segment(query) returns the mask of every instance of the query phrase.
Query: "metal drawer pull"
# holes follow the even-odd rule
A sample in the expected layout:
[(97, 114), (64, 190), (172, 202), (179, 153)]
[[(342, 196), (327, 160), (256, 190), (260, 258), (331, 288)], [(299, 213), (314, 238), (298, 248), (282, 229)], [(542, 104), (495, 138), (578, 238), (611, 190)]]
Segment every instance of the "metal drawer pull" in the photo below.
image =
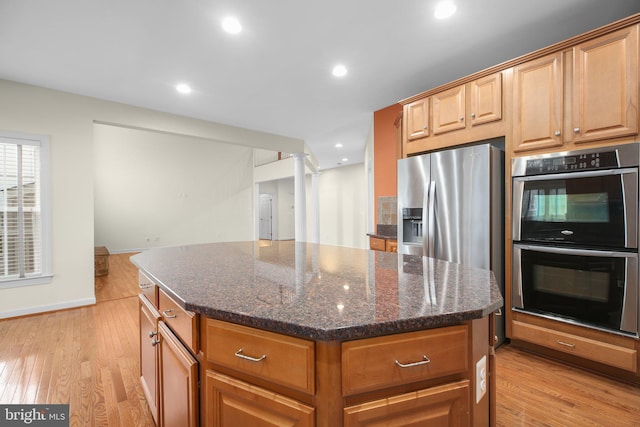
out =
[(259, 362), (264, 360), (267, 356), (263, 354), (260, 358), (256, 358), (242, 354), (243, 350), (241, 347), (235, 354), (236, 357), (254, 362)]
[(395, 364), (401, 368), (408, 368), (423, 365), (430, 363), (430, 359), (425, 355), (423, 355), (423, 360), (421, 361), (404, 364), (400, 362), (397, 360), (395, 360)]
[(558, 340), (556, 340), (557, 343), (564, 346), (572, 348), (575, 348), (575, 344), (568, 343)]
[(173, 310), (174, 309), (163, 310), (163, 315), (167, 318), (175, 318), (178, 316), (176, 315), (169, 315), (168, 313), (172, 312)]

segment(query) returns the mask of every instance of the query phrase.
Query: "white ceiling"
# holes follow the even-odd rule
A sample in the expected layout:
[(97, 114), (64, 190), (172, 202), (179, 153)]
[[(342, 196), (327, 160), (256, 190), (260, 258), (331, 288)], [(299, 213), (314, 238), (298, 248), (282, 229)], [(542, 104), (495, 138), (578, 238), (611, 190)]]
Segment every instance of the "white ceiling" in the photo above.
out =
[[(343, 157), (350, 158), (345, 164), (363, 162), (364, 146), (372, 124), (372, 113), (405, 98), (608, 23), (640, 11), (639, 0), (455, 0), (458, 12), (448, 21), (436, 21), (432, 15), (436, 0), (95, 0), (0, 0), (0, 78), (306, 140), (323, 169), (336, 167)], [(245, 29), (234, 37), (221, 31), (220, 20), (229, 14), (238, 17)], [(339, 62), (348, 66), (348, 76), (338, 80), (331, 75), (331, 68)], [(181, 81), (192, 85), (193, 93), (188, 96), (177, 94), (173, 87)], [(337, 141), (345, 145), (341, 150), (334, 147)]]

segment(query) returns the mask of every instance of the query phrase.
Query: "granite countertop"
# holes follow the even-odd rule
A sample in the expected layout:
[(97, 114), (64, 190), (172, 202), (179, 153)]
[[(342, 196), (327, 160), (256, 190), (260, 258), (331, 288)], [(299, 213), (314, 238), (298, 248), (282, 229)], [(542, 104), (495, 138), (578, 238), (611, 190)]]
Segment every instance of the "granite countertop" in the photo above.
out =
[(377, 224), (375, 233), (367, 233), (368, 236), (384, 239), (391, 240), (397, 240), (397, 225), (381, 224)]
[(187, 310), (209, 317), (312, 340), (348, 340), (446, 326), (485, 316), (502, 306), (503, 300), (494, 276), (490, 271), (468, 268), (462, 265), (423, 257), (360, 249), (287, 241), (264, 244), (253, 241), (205, 244), (151, 249), (131, 257), (131, 261)]

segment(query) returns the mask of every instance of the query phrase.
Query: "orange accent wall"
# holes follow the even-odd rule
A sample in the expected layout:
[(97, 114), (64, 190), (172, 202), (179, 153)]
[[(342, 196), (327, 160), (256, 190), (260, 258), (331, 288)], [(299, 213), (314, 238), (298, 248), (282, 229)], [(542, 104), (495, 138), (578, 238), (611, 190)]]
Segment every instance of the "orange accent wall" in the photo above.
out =
[(381, 196), (397, 196), (397, 130), (394, 123), (402, 111), (402, 105), (395, 104), (374, 112), (374, 212), (375, 224), (378, 224), (377, 199)]

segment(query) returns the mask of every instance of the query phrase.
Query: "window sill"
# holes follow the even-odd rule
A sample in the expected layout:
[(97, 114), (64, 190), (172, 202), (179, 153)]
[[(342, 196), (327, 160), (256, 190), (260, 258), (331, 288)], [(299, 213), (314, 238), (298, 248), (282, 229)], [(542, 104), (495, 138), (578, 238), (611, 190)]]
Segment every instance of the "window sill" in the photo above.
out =
[(47, 284), (51, 282), (53, 277), (53, 273), (48, 275), (42, 275), (37, 277), (33, 277), (18, 279), (9, 279), (0, 281), (0, 289), (14, 288), (18, 287), (22, 287)]

